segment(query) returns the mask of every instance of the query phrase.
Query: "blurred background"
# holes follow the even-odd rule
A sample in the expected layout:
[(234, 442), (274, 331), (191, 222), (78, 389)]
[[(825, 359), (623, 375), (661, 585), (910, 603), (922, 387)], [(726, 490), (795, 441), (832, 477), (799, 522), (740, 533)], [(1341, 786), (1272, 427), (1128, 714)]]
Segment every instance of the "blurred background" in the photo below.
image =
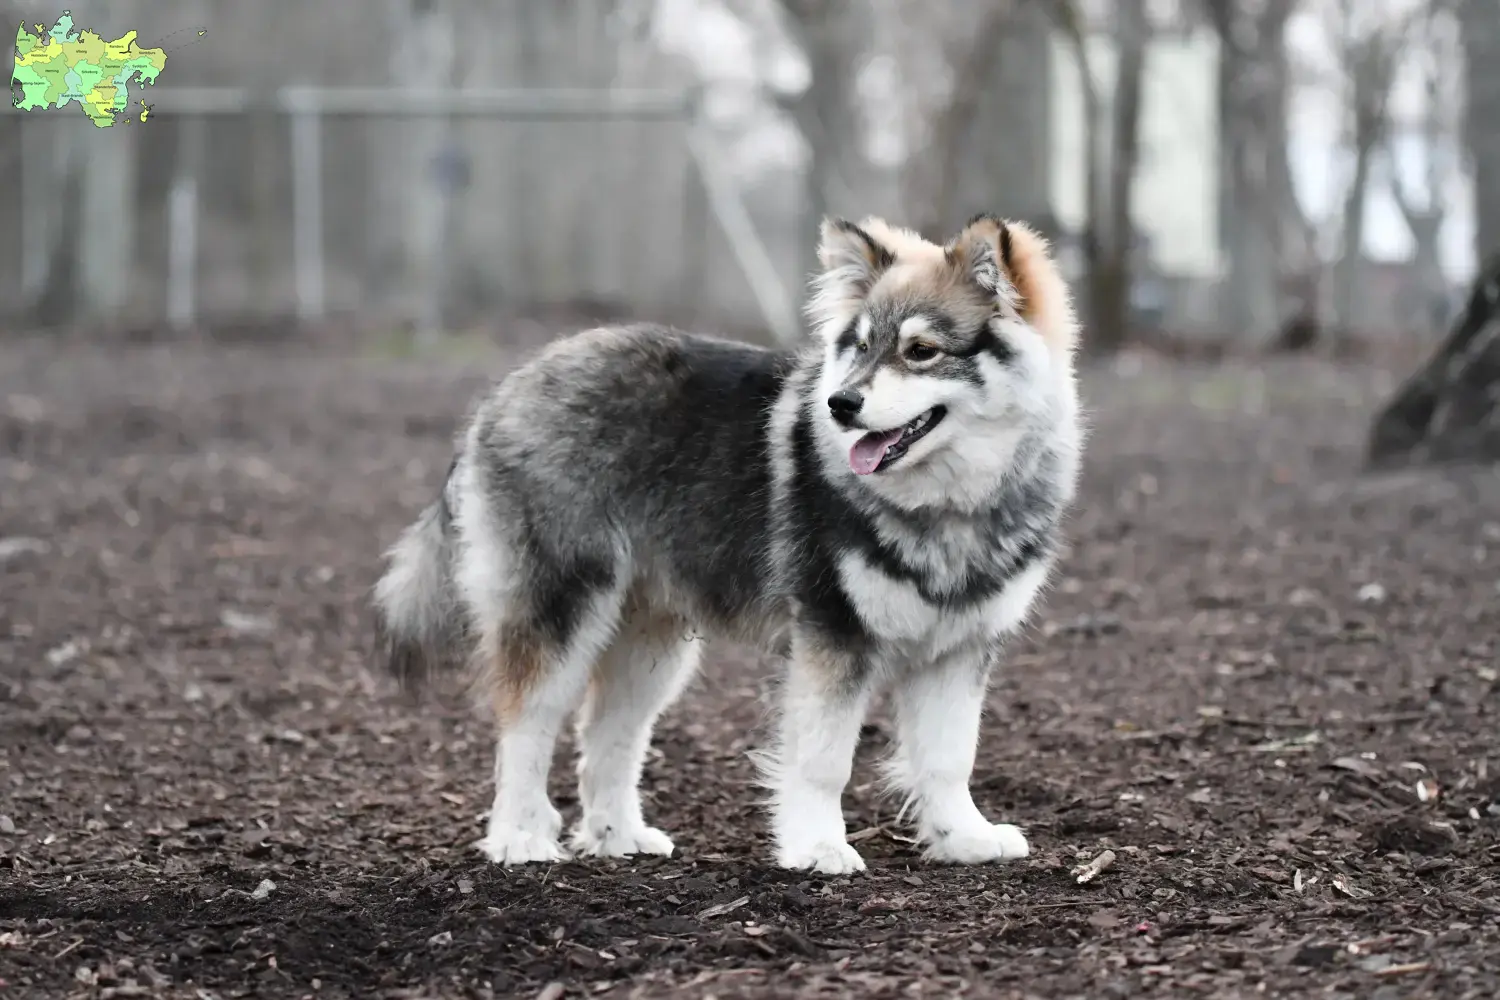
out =
[[(75, 107), (54, 114), (0, 110), (0, 227), (22, 238), (0, 241), (0, 322), (12, 329), (81, 325), (96, 329), (267, 329), (340, 320), (370, 331), (524, 330), (524, 322), (627, 316), (706, 326), (761, 340), (792, 337), (821, 214), (882, 214), (941, 239), (979, 210), (1029, 219), (1057, 242), (1103, 352), (1152, 336), (1209, 347), (1422, 337), (1447, 326), (1483, 253), (1500, 245), (1500, 4), (1474, 0), (599, 0), (75, 0), (75, 24), (169, 49), (169, 66), (146, 96), (157, 118), (140, 126), (95, 129)], [(56, 3), (0, 0), (4, 22), (56, 20)]]

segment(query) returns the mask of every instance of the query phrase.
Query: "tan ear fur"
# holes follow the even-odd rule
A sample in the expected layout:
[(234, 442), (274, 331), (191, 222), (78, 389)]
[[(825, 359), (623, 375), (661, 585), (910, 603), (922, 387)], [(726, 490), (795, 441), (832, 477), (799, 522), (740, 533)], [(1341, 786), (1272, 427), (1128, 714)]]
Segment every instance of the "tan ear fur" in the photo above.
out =
[(1024, 222), (1004, 220), (991, 216), (977, 216), (948, 245), (946, 251), (952, 266), (967, 271), (978, 284), (1012, 306), (1025, 321), (1035, 329), (1054, 350), (1070, 355), (1075, 351), (1079, 334), (1078, 325), (1068, 288), (1044, 238)]

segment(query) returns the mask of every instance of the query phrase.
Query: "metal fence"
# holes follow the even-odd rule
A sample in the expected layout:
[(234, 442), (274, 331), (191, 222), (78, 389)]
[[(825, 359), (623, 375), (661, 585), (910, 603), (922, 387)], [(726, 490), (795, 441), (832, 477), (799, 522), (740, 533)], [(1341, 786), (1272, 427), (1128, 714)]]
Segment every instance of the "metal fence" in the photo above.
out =
[(152, 88), (150, 122), (99, 129), (66, 110), (0, 116), (0, 137), (45, 154), (0, 158), (0, 190), (9, 192), (24, 250), (5, 300), (36, 314), (51, 288), (74, 287), (72, 318), (192, 326), (226, 320), (287, 318), (313, 324), (343, 312), (436, 330), (555, 305), (763, 330), (780, 340), (796, 336), (799, 245), (808, 227), (794, 198), (795, 180), (751, 210), (699, 119), (692, 90), (403, 89), (371, 87), (291, 87), (259, 94), (240, 88)]

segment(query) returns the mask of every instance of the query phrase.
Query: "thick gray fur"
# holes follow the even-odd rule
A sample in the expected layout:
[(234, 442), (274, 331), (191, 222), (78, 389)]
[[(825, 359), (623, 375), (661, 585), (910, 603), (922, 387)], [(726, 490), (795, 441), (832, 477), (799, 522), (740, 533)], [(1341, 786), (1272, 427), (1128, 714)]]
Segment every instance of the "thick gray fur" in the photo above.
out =
[[(775, 828), (780, 863), (832, 873), (864, 866), (842, 837), (837, 803), (862, 706), (877, 683), (906, 684), (905, 757), (892, 765), (893, 780), (923, 813), (922, 835), (936, 858), (976, 861), (1024, 855), (1020, 831), (979, 819), (966, 790), (983, 689), (1002, 636), (1018, 627), (1056, 556), (1061, 520), (1073, 495), (1080, 443), (1071, 369), (1000, 299), (973, 325), (964, 309), (945, 310), (943, 296), (991, 294), (977, 279), (932, 297), (914, 294), (912, 278), (887, 297), (878, 272), (861, 278), (870, 301), (798, 352), (775, 351), (646, 324), (601, 328), (561, 339), (499, 382), (477, 405), (441, 493), (394, 547), (376, 595), (394, 674), (412, 681), (475, 650), (482, 694), (501, 714), (496, 803), (484, 849), (501, 863), (556, 859), (560, 817), (545, 798), (545, 766), (563, 713), (586, 699), (580, 722), (582, 819), (572, 845), (588, 853), (670, 852), (672, 842), (644, 824), (634, 788), (652, 724), (686, 681), (661, 677), (635, 683), (622, 675), (691, 660), (678, 647), (694, 632), (793, 651), (783, 730), (765, 772), (777, 795)], [(869, 414), (896, 413), (913, 398), (941, 413), (930, 439), (886, 471), (857, 476), (844, 456), (865, 427), (840, 426), (830, 416), (830, 391), (841, 388), (864, 392)], [(936, 362), (902, 360), (914, 335), (944, 350)], [(944, 744), (943, 698), (955, 704), (957, 743)], [(900, 266), (898, 255), (885, 255), (876, 266)], [(891, 417), (902, 427), (922, 411)]]

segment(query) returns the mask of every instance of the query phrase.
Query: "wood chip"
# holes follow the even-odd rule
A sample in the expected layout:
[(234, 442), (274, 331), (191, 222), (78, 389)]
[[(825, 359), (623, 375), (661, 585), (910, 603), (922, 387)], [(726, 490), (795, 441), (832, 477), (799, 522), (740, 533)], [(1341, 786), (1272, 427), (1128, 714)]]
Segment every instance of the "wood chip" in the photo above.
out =
[(1337, 890), (1352, 898), (1360, 898), (1368, 894), (1366, 892), (1355, 887), (1348, 880), (1344, 875), (1334, 875), (1331, 880), (1332, 886)]
[(1087, 864), (1075, 867), (1072, 872), (1079, 884), (1084, 884), (1091, 881), (1104, 871), (1111, 867), (1115, 860), (1115, 855), (1113, 851), (1107, 849)]
[(1349, 756), (1338, 757), (1330, 763), (1332, 767), (1357, 773), (1363, 776), (1374, 778), (1380, 776), (1381, 770), (1378, 766), (1362, 758)]
[(1347, 945), (1348, 952), (1355, 955), (1365, 955), (1374, 954), (1383, 950), (1398, 940), (1396, 935), (1390, 934), (1352, 942)]
[(729, 902), (708, 907), (697, 914), (700, 919), (707, 919), (722, 916), (750, 902), (750, 897), (746, 895)]
[(1414, 962), (1389, 966), (1374, 973), (1380, 976), (1393, 976), (1423, 972), (1431, 969), (1431, 962), (1427, 961)]

